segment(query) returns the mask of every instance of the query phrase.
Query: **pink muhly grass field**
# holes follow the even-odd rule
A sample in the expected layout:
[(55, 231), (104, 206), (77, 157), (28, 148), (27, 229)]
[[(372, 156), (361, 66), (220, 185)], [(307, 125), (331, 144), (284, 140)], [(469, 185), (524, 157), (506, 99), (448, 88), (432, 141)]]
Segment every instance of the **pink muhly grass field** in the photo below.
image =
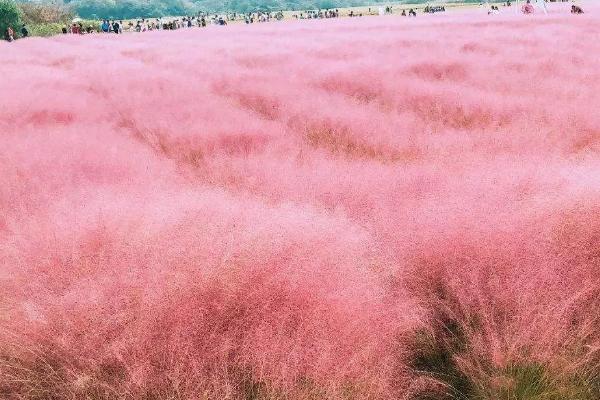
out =
[(597, 400), (600, 396), (600, 235), (600, 7), (587, 2), (584, 16), (569, 15), (568, 5), (549, 3), (550, 15), (517, 16), (504, 8), (500, 16), (487, 16), (483, 10), (412, 18), (386, 17), (244, 25), (117, 36), (31, 38), (0, 46), (0, 399), (368, 399)]

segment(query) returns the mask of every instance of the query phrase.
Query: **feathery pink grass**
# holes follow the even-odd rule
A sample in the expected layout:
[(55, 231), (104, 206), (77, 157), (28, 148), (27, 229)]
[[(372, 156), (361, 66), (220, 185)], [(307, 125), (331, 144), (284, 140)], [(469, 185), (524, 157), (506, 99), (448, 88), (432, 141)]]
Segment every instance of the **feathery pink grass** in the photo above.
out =
[(0, 134), (0, 397), (10, 399), (391, 399), (597, 399), (600, 394), (600, 158), (600, 74), (596, 55), (600, 53), (600, 8), (590, 3), (581, 17), (568, 14), (567, 5), (551, 4), (549, 16), (485, 15), (483, 11), (412, 18), (391, 17), (314, 21), (115, 36), (35, 38), (0, 45)]

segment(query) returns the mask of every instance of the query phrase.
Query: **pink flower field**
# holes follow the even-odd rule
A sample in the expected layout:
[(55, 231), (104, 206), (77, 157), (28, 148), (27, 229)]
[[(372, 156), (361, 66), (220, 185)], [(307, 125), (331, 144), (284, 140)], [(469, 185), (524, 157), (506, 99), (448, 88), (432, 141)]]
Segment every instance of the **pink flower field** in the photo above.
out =
[(242, 25), (125, 35), (69, 36), (0, 42), (0, 399), (288, 400), (357, 399), (453, 400), (598, 400), (600, 394), (600, 5), (588, 2), (583, 15), (570, 15), (569, 4), (548, 3), (550, 14), (518, 15), (503, 6), (501, 14), (488, 16), (483, 9), (405, 18), (396, 16)]

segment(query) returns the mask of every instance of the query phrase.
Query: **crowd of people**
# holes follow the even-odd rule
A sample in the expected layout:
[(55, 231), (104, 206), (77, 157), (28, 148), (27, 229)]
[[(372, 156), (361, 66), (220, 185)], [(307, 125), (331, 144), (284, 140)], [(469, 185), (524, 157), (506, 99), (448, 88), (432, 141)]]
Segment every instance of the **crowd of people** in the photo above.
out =
[[(341, 16), (338, 8), (334, 10), (309, 10), (302, 12), (298, 14), (293, 14), (292, 17), (296, 19), (320, 19), (327, 18), (325, 19), (333, 18), (337, 18)], [(352, 11), (351, 10), (349, 16), (354, 16)]]
[(499, 6), (492, 5), (489, 11), (488, 12), (489, 15), (493, 15), (501, 13), (498, 7)]
[(237, 14), (235, 13), (227, 16), (230, 21), (243, 20), (246, 24), (271, 22), (269, 21), (274, 20), (280, 21), (284, 19), (283, 11), (275, 12), (277, 13), (259, 11), (258, 12), (242, 14)]
[[(521, 9), (522, 14), (534, 14), (535, 10), (534, 6), (530, 0), (526, 0)], [(571, 14), (584, 14), (583, 9), (579, 6), (573, 4), (571, 7)], [(536, 4), (541, 7), (544, 13), (547, 13), (546, 5), (545, 3), (549, 0), (536, 0)], [(564, 2), (564, 0), (558, 0), (560, 2)], [(554, 2), (557, 0), (551, 1)]]
[(174, 30), (186, 28), (201, 27), (205, 27), (209, 25), (215, 25), (224, 26), (233, 21), (243, 21), (247, 24), (262, 22), (269, 22), (273, 19), (278, 20), (282, 20), (284, 16), (282, 11), (276, 12), (262, 12), (257, 12), (244, 14), (232, 13), (224, 15), (201, 13), (194, 16), (186, 16), (178, 18), (171, 18), (141, 19), (136, 21), (110, 20), (102, 20), (98, 26), (87, 25), (85, 28), (82, 22), (74, 22), (70, 25), (65, 25), (62, 29), (62, 34), (114, 33), (119, 34), (127, 32), (143, 32), (161, 30)]
[(444, 6), (426, 6), (423, 11), (426, 13), (432, 13), (441, 12), (445, 12), (446, 10)]
[(167, 20), (162, 18), (152, 19), (142, 19), (135, 21), (129, 21), (126, 23), (122, 20), (103, 20), (97, 27), (90, 25), (84, 27), (81, 22), (74, 22), (69, 26), (65, 26), (61, 29), (63, 34), (87, 34), (100, 32), (101, 33), (110, 33), (121, 34), (125, 32), (144, 32), (158, 30), (173, 30), (185, 28), (200, 27), (205, 27), (209, 24), (223, 25), (227, 25), (227, 21), (222, 17), (215, 17), (210, 19), (205, 16), (200, 15)]
[[(127, 32), (143, 32), (159, 30), (175, 30), (184, 28), (203, 27), (210, 25), (226, 26), (229, 22), (240, 21), (249, 24), (270, 22), (274, 20), (279, 21), (284, 19), (283, 11), (272, 12), (259, 11), (250, 13), (230, 13), (224, 15), (201, 13), (195, 16), (188, 16), (172, 19), (161, 18), (153, 19), (141, 19), (136, 21), (110, 20), (103, 20), (98, 26), (86, 25), (79, 21), (74, 22), (70, 25), (65, 25), (62, 29), (63, 34), (113, 33), (120, 34)], [(339, 18), (341, 14), (339, 9), (329, 9), (325, 10), (307, 10), (290, 15), (291, 17), (299, 20), (310, 19), (320, 19)], [(406, 15), (406, 10), (402, 11), (402, 16), (416, 16), (416, 10), (410, 9)], [(359, 13), (352, 10), (346, 16), (351, 17), (362, 17), (364, 13)], [(393, 13), (392, 6), (387, 6), (386, 13)]]
[[(143, 32), (159, 30), (173, 30), (196, 27), (205, 27), (209, 25), (226, 26), (228, 22), (239, 21), (249, 24), (269, 22), (273, 20), (279, 21), (284, 19), (283, 11), (272, 12), (264, 11), (258, 11), (247, 13), (232, 13), (221, 15), (201, 12), (194, 16), (186, 16), (178, 18), (171, 18), (141, 19), (136, 21), (110, 20), (104, 20), (98, 24), (84, 26), (82, 20), (74, 20), (72, 24), (63, 26), (62, 34), (75, 34), (110, 33), (121, 34), (127, 32)], [(311, 19), (321, 19), (338, 18), (342, 16), (339, 9), (327, 9), (323, 10), (307, 10), (295, 13), (290, 16), (298, 20)], [(521, 9), (522, 14), (533, 14), (535, 10), (531, 0), (526, 0)], [(445, 6), (427, 6), (422, 9), (424, 13), (446, 12)], [(14, 41), (17, 37), (13, 28), (9, 27), (4, 33), (6, 41)], [(416, 9), (401, 9), (400, 16), (417, 17)], [(391, 6), (379, 7), (379, 14), (393, 14), (396, 10)], [(583, 14), (584, 10), (580, 6), (571, 5), (571, 14)], [(499, 14), (500, 10), (497, 5), (492, 5), (487, 14)], [(20, 37), (27, 37), (30, 33), (24, 24), (20, 31)], [(362, 17), (363, 13), (351, 10), (346, 15), (350, 17)], [(506, 7), (512, 7), (511, 0), (501, 4)], [(369, 7), (367, 15), (377, 15)], [(564, 0), (549, 0), (553, 1), (566, 1)]]
[[(4, 33), (4, 39), (7, 41), (11, 42), (15, 40), (16, 39), (15, 30), (10, 26), (9, 25)], [(25, 38), (29, 36), (29, 31), (25, 24), (22, 24), (20, 31), (20, 36), (21, 38)]]
[[(531, 0), (525, 0), (520, 10), (522, 13), (527, 15), (536, 13), (535, 12), (534, 2), (533, 4)], [(547, 13), (546, 2), (563, 2), (567, 0), (534, 0), (536, 5), (537, 5), (542, 9), (544, 13)], [(500, 8), (496, 5), (491, 5), (488, 11), (488, 15), (493, 15), (500, 14)], [(571, 7), (571, 14), (584, 14), (583, 9), (579, 6), (573, 4)], [(507, 7), (511, 7), (512, 5), (511, 1), (507, 0), (506, 2), (502, 3), (502, 6)], [(480, 3), (480, 6), (484, 6), (484, 3)]]

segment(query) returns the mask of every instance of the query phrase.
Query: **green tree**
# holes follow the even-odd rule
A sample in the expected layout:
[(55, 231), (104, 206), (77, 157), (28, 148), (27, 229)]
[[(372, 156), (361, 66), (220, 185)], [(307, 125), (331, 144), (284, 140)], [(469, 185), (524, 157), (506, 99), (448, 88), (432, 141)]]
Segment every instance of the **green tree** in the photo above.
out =
[(0, 37), (4, 38), (8, 27), (10, 26), (14, 29), (15, 33), (19, 31), (21, 20), (21, 15), (20, 10), (16, 4), (13, 0), (0, 0)]
[(336, 8), (336, 2), (332, 0), (319, 0), (317, 3), (318, 8), (323, 9), (332, 9)]

